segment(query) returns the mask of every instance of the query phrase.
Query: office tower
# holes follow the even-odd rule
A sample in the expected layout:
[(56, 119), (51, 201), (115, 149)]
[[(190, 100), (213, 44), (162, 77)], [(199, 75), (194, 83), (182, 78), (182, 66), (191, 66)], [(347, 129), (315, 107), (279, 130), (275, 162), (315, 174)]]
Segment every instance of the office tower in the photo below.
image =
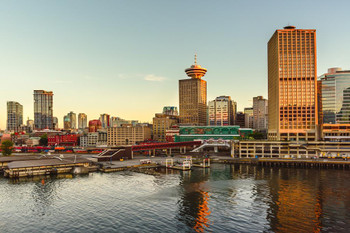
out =
[(85, 129), (87, 126), (87, 115), (84, 113), (79, 113), (78, 116), (78, 129)]
[(65, 130), (76, 129), (76, 115), (73, 111), (69, 112), (65, 117), (64, 115), (64, 128)]
[(245, 123), (245, 127), (248, 128), (253, 128), (253, 120), (254, 122), (253, 113), (253, 108), (251, 107), (247, 108), (244, 108)]
[(21, 127), (23, 124), (23, 106), (17, 102), (12, 101), (8, 101), (7, 104), (7, 129), (8, 131), (17, 132), (21, 131)]
[(191, 78), (188, 79), (179, 80), (179, 99), (180, 121), (181, 124), (192, 125), (200, 125), (204, 126), (207, 122), (207, 115), (206, 111), (207, 107), (207, 85), (206, 81), (200, 79), (206, 74), (207, 70), (199, 65), (198, 66), (195, 55), (195, 64), (189, 68), (185, 70), (186, 74)]
[(317, 140), (317, 127), (318, 121), (317, 116), (316, 87), (317, 83), (316, 66), (316, 30), (312, 29), (297, 29), (293, 26), (288, 26), (276, 31), (268, 42), (268, 98), (269, 102), (268, 107), (268, 136), (269, 140), (301, 140), (312, 141)]
[(319, 117), (319, 122), (321, 123), (322, 135), (322, 140), (333, 140), (350, 141), (350, 70), (343, 70), (340, 68), (328, 68), (328, 73), (324, 74), (319, 77), (318, 94), (319, 95), (318, 99), (320, 104), (319, 108), (322, 112)]
[(110, 115), (108, 114), (100, 114), (100, 116), (99, 120), (101, 121), (102, 127), (104, 129), (106, 129), (110, 127)]
[(246, 127), (245, 122), (245, 114), (242, 112), (237, 112), (236, 117), (235, 125), (241, 126), (240, 127), (240, 128), (244, 128)]
[(173, 106), (166, 106), (164, 107), (163, 108), (163, 114), (168, 115), (173, 115), (178, 116), (178, 111), (177, 107)]
[(58, 118), (57, 117), (53, 117), (53, 127), (56, 131), (59, 127), (58, 122)]
[(34, 90), (34, 128), (39, 130), (44, 129), (53, 129), (53, 92), (51, 91), (38, 90)]
[[(157, 113), (153, 119), (153, 139), (157, 141), (166, 141), (166, 131), (168, 130), (179, 123), (179, 117), (178, 115), (174, 115), (174, 111), (164, 111), (164, 108), (163, 110), (163, 114)], [(164, 112), (168, 113), (170, 114), (164, 114)]]
[(236, 112), (236, 102), (232, 101), (230, 96), (220, 96), (213, 100), (208, 102), (208, 125), (213, 126), (221, 126), (234, 125)]
[(253, 97), (253, 128), (260, 131), (265, 131), (267, 130), (268, 122), (268, 101), (261, 96), (256, 96), (258, 97)]

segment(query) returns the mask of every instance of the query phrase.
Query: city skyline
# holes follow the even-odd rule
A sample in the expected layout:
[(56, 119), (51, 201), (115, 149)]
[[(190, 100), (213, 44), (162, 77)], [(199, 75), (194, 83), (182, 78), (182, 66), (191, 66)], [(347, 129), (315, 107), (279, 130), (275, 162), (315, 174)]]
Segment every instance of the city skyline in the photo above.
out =
[[(104, 5), (98, 5), (92, 2), (86, 2), (84, 14), (77, 14), (80, 4), (66, 1), (41, 4), (26, 3), (8, 3), (3, 7), (6, 11), (1, 20), (5, 36), (0, 39), (3, 46), (1, 76), (4, 81), (3, 86), (11, 87), (16, 79), (16, 89), (8, 88), (0, 93), (0, 129), (6, 129), (6, 101), (15, 101), (23, 105), (23, 120), (34, 119), (32, 90), (48, 90), (54, 93), (54, 115), (60, 119), (69, 111), (87, 113), (89, 120), (97, 119), (101, 113), (106, 113), (126, 119), (134, 119), (150, 122), (155, 113), (164, 106), (179, 106), (177, 80), (187, 78), (184, 69), (193, 64), (193, 55), (198, 52), (198, 63), (207, 68), (208, 72), (204, 78), (208, 83), (208, 101), (222, 95), (227, 95), (237, 102), (239, 111), (252, 106), (251, 98), (260, 95), (267, 99), (267, 41), (275, 30), (290, 24), (298, 28), (313, 29), (317, 30), (318, 76), (327, 72), (328, 67), (341, 67), (345, 70), (349, 68), (347, 55), (350, 51), (347, 42), (350, 36), (339, 23), (350, 19), (345, 13), (349, 2), (337, 2), (337, 13), (326, 19), (323, 15), (329, 14), (332, 7), (331, 3), (320, 3), (316, 6), (310, 2), (303, 3), (304, 8), (297, 8), (303, 2), (279, 3), (273, 1), (266, 3), (255, 2), (253, 8), (250, 3), (240, 2), (220, 5), (201, 1), (198, 7), (202, 10), (203, 17), (199, 19), (197, 15), (191, 15), (191, 10), (185, 2), (173, 3), (158, 3), (156, 7), (142, 3), (135, 13), (131, 3), (115, 2), (108, 2)], [(277, 11), (268, 7), (278, 8), (289, 7), (291, 12)], [(168, 16), (166, 11), (170, 6), (174, 11)], [(194, 27), (203, 27), (203, 31), (193, 30)]]

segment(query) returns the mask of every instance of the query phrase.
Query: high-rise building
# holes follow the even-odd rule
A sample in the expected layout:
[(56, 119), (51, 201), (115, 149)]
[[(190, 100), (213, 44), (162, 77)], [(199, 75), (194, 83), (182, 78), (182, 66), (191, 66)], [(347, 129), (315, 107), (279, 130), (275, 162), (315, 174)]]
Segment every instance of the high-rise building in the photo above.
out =
[(173, 115), (178, 116), (178, 111), (177, 107), (173, 106), (166, 106), (164, 107), (163, 108), (163, 114), (168, 115)]
[(269, 102), (268, 107), (268, 140), (307, 140), (312, 141), (317, 140), (317, 127), (318, 123), (317, 114), (316, 88), (317, 84), (316, 39), (316, 30), (312, 29), (297, 29), (293, 26), (288, 26), (276, 31), (268, 42), (268, 98)]
[(106, 129), (110, 127), (110, 115), (108, 114), (100, 114), (100, 116), (99, 120), (101, 121), (102, 127), (104, 129)]
[(53, 129), (53, 92), (51, 91), (38, 90), (34, 90), (34, 128), (37, 129)]
[(64, 117), (64, 128), (65, 130), (76, 129), (76, 113), (75, 113), (71, 111), (72, 112), (70, 112), (65, 116)]
[(319, 116), (319, 123), (321, 123), (322, 135), (322, 139), (327, 140), (347, 141), (350, 140), (350, 70), (343, 70), (340, 68), (328, 68), (328, 73), (324, 74), (319, 77), (318, 93), (319, 109), (323, 112)]
[(53, 117), (53, 127), (56, 131), (59, 127), (58, 122), (58, 118), (57, 117)]
[(166, 131), (170, 129), (173, 126), (178, 124), (179, 122), (179, 117), (176, 115), (171, 115), (163, 114), (157, 113), (159, 114), (155, 114), (155, 116), (153, 119), (153, 139), (157, 141), (166, 141)]
[(220, 96), (213, 100), (208, 102), (208, 125), (215, 126), (221, 126), (234, 125), (236, 112), (236, 102), (232, 101), (230, 96)]
[(245, 127), (248, 128), (253, 128), (253, 124), (254, 120), (253, 115), (253, 108), (251, 107), (246, 107), (248, 108), (244, 108), (245, 123)]
[(87, 115), (84, 113), (79, 113), (78, 116), (78, 129), (85, 129), (87, 126)]
[(265, 131), (267, 130), (268, 122), (268, 100), (265, 99), (261, 96), (256, 96), (258, 97), (253, 97), (253, 128), (260, 131)]
[(241, 128), (245, 128), (246, 127), (245, 122), (245, 114), (242, 112), (237, 112), (236, 117), (235, 125), (237, 125), (241, 127)]
[(205, 75), (207, 71), (206, 69), (197, 64), (196, 57), (195, 58), (195, 64), (189, 68), (185, 70), (186, 74), (191, 78), (188, 79), (179, 80), (179, 99), (180, 121), (181, 124), (194, 125), (200, 125), (204, 126), (207, 122), (206, 118), (207, 116), (206, 109), (207, 111), (207, 85), (206, 81), (201, 79)]
[(13, 101), (8, 101), (7, 104), (7, 129), (8, 131), (17, 132), (21, 131), (21, 127), (23, 124), (23, 106), (17, 102)]

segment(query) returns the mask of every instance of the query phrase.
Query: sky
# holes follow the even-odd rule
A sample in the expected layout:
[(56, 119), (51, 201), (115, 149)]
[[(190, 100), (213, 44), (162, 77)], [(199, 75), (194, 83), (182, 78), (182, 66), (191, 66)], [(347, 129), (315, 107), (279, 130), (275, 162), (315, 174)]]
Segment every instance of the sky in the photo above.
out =
[(198, 54), (198, 63), (209, 70), (204, 78), (208, 86), (208, 101), (220, 95), (230, 95), (238, 104), (238, 111), (251, 106), (253, 97), (261, 95), (267, 98), (267, 43), (276, 29), (280, 29), (287, 25), (293, 25), (300, 29), (317, 29), (318, 76), (324, 73), (331, 67), (340, 67), (350, 70), (350, 32), (349, 28), (350, 16), (348, 12), (350, 1), (300, 0), (289, 1), (235, 0), (200, 1), (184, 0), (171, 1), (163, 0), (112, 0), (62, 0), (50, 1), (44, 0), (4, 1), (0, 0), (0, 89), (0, 129), (6, 128), (6, 101), (16, 101), (22, 104), (24, 109), (24, 119), (33, 119), (33, 90), (45, 90), (54, 92), (54, 116), (58, 117), (60, 127), (63, 127), (63, 116), (71, 111), (78, 113), (83, 112), (88, 115), (88, 120), (97, 119), (101, 113), (106, 113), (126, 119), (151, 122), (154, 114), (162, 111), (163, 106), (178, 106), (178, 80), (187, 78), (184, 70), (194, 63), (194, 53)]

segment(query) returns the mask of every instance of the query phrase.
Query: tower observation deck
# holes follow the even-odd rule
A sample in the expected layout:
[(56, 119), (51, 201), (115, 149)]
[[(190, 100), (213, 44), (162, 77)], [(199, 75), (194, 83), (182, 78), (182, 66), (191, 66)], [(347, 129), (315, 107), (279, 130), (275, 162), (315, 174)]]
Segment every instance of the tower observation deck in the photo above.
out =
[(206, 74), (207, 70), (207, 69), (204, 68), (197, 64), (197, 55), (195, 55), (195, 64), (193, 65), (189, 68), (185, 69), (186, 75), (194, 79), (200, 79)]

